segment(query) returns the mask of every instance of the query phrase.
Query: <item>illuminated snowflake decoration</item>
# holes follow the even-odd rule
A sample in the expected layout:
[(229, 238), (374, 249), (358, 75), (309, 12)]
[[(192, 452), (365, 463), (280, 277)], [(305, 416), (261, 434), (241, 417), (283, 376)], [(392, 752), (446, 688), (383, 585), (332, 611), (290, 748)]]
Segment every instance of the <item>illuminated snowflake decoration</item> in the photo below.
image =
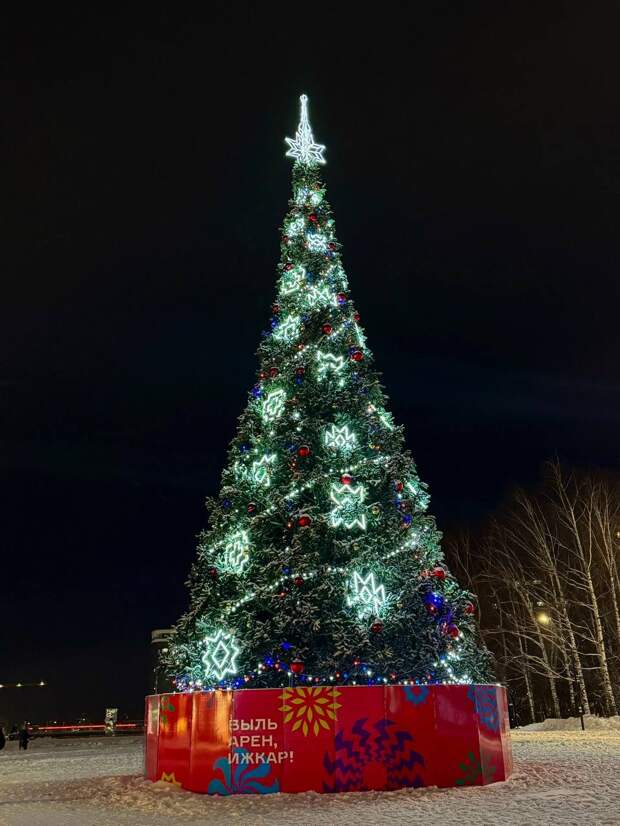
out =
[(361, 484), (356, 486), (341, 484), (332, 484), (329, 497), (335, 506), (330, 513), (330, 522), (333, 527), (343, 527), (348, 530), (357, 527), (365, 531), (367, 523), (364, 502), (367, 492), (365, 487)]
[(345, 360), (343, 355), (335, 356), (331, 353), (325, 353), (317, 352), (317, 375), (320, 380), (325, 378), (330, 373), (335, 374), (340, 373), (343, 369), (345, 365)]
[(305, 295), (306, 302), (310, 307), (336, 305), (336, 301), (335, 296), (328, 286), (324, 285), (319, 286), (313, 286), (308, 289)]
[(327, 245), (327, 239), (322, 233), (308, 233), (306, 236), (306, 247), (311, 252), (324, 252)]
[(286, 225), (286, 234), (291, 237), (300, 234), (304, 231), (305, 227), (305, 221), (304, 217), (298, 217), (290, 220)]
[(270, 487), (272, 468), (273, 464), (276, 458), (276, 454), (266, 454), (258, 461), (254, 461), (249, 472), (250, 479), (256, 484), (266, 487)]
[(326, 147), (315, 143), (312, 131), (309, 122), (307, 108), (308, 97), (303, 93), (300, 97), (300, 122), (294, 139), (286, 138), (286, 142), (289, 146), (286, 156), (306, 164), (325, 164), (323, 153)]
[(284, 411), (286, 396), (284, 389), (276, 389), (268, 393), (262, 403), (261, 413), (264, 420), (268, 422), (273, 421), (280, 417)]
[(299, 316), (291, 316), (277, 326), (273, 334), (273, 338), (284, 343), (290, 342), (298, 338), (301, 327), (301, 322)]
[(240, 530), (234, 533), (226, 542), (219, 564), (220, 569), (236, 574), (241, 574), (249, 562), (250, 543), (247, 531)]
[(283, 274), (280, 287), (282, 295), (289, 295), (299, 290), (305, 284), (305, 271), (303, 267), (298, 266)]
[(345, 425), (338, 428), (334, 423), (324, 431), (324, 440), (326, 447), (345, 453), (351, 452), (357, 446), (357, 436)]
[(384, 585), (376, 583), (374, 575), (371, 571), (365, 577), (355, 571), (352, 578), (349, 583), (349, 594), (347, 597), (347, 605), (350, 607), (355, 607), (359, 618), (362, 619), (369, 616), (379, 617), (386, 600), (386, 594)]
[(205, 637), (206, 650), (202, 658), (206, 677), (221, 680), (227, 675), (233, 675), (237, 674), (236, 658), (239, 656), (240, 650), (232, 634), (223, 631), (219, 628), (214, 635)]
[(305, 186), (300, 186), (295, 193), (295, 201), (299, 206), (310, 200), (311, 206), (318, 206), (323, 199), (323, 191), (321, 190), (311, 189)]

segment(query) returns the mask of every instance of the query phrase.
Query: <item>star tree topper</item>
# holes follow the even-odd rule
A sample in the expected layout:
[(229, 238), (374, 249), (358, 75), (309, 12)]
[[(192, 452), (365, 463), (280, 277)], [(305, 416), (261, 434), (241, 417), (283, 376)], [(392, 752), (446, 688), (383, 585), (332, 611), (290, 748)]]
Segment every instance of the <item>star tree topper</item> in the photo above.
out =
[(286, 156), (306, 164), (324, 164), (323, 152), (325, 151), (325, 146), (315, 143), (311, 127), (309, 123), (307, 109), (308, 97), (303, 93), (300, 97), (301, 107), (300, 122), (294, 139), (290, 138), (284, 139), (289, 146)]

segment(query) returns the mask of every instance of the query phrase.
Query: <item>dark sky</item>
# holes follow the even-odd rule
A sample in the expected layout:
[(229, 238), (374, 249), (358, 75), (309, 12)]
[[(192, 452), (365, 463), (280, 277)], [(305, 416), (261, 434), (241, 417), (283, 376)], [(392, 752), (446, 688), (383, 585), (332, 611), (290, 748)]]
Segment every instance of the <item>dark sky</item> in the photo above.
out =
[(620, 463), (619, 298), (620, 117), (617, 3), (495, 3), (381, 3), (365, 14), (357, 3), (335, 12), (329, 5), (209, 3), (199, 18), (168, 14), (100, 16), (85, 8), (74, 18), (61, 13), (4, 26), (1, 76), (3, 228), (0, 376), (2, 564), (0, 681), (48, 679), (50, 686), (16, 704), (0, 694), (0, 716), (102, 716), (106, 704), (137, 717), (144, 694), (150, 629), (169, 626), (186, 607), (184, 582), (194, 556), (195, 536), (205, 524), (204, 496), (216, 493), (225, 452), (255, 373), (255, 351), (274, 293), (279, 234), (291, 183), (283, 139), (295, 131), (300, 92), (309, 94), (315, 137), (328, 146), (325, 177), (353, 294), (398, 420), (403, 423), (422, 478), (429, 482), (441, 528), (474, 524), (492, 510), (514, 483), (530, 484), (547, 457), (617, 469)]

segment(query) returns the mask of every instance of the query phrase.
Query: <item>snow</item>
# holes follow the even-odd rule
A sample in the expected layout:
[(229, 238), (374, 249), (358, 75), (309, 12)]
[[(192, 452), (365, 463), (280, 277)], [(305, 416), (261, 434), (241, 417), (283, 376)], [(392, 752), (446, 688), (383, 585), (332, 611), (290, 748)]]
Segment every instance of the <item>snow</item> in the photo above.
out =
[(19, 752), (13, 741), (0, 754), (0, 826), (177, 826), (202, 823), (210, 826), (302, 823), (306, 826), (375, 826), (419, 823), (429, 826), (461, 823), (470, 826), (515, 826), (593, 824), (620, 825), (620, 727), (591, 727), (587, 730), (535, 731), (530, 728), (513, 731), (515, 773), (509, 782), (467, 789), (428, 789), (326, 795), (317, 794), (216, 797), (191, 794), (166, 783), (151, 783), (142, 777), (142, 741), (140, 737), (98, 738), (67, 740), (33, 740), (27, 752)]
[[(536, 723), (525, 726), (519, 729), (519, 731), (568, 731), (581, 730), (581, 721), (579, 717), (572, 717), (563, 719), (553, 718), (547, 718), (541, 723)], [(620, 716), (615, 716), (608, 718), (602, 718), (595, 716), (584, 716), (584, 725), (586, 730), (614, 730), (620, 732)]]

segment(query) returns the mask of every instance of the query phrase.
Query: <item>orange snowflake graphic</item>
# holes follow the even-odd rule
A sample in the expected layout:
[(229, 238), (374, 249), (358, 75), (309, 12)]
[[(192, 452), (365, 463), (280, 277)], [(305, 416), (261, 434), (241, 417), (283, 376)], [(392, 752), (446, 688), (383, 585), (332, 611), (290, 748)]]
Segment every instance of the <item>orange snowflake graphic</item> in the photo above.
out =
[(321, 687), (311, 688), (298, 687), (284, 689), (281, 697), (283, 704), (279, 709), (285, 713), (284, 723), (288, 723), (294, 719), (292, 731), (301, 730), (306, 737), (311, 729), (316, 737), (322, 729), (330, 729), (329, 720), (336, 720), (336, 710), (342, 706), (335, 699), (340, 696), (340, 692), (335, 688)]

